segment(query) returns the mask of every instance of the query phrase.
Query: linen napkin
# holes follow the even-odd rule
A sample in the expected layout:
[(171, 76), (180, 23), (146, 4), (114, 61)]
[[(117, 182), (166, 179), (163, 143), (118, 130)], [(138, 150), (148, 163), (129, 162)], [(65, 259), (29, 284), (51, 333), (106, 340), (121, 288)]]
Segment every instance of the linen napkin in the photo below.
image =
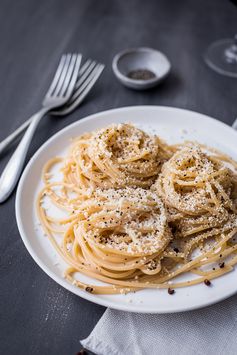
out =
[(237, 355), (237, 295), (232, 297), (215, 305), (193, 311), (171, 314), (143, 314), (131, 313), (107, 309), (88, 338), (81, 341), (81, 344), (87, 349), (98, 355), (174, 355), (221, 355), (225, 354), (230, 355)]
[[(81, 341), (81, 343), (84, 347), (98, 355), (122, 355), (126, 354), (133, 355), (202, 355), (237, 355), (237, 295), (215, 305), (194, 311), (172, 314), (162, 314), (158, 315), (130, 313), (108, 309), (106, 311), (88, 338)], [(237, 131), (237, 120), (236, 118), (231, 127)]]

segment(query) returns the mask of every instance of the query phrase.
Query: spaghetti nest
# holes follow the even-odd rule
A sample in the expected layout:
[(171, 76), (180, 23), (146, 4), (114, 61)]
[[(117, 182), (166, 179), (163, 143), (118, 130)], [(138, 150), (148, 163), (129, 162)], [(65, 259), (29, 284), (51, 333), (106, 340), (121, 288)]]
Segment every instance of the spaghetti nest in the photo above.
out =
[[(173, 244), (178, 252), (174, 254), (176, 258), (182, 257), (186, 262), (194, 248), (198, 247), (202, 250), (210, 249), (210, 245), (215, 246), (220, 244), (225, 249), (226, 243), (231, 237), (237, 226), (237, 180), (235, 172), (236, 167), (236, 163), (225, 156), (216, 152), (212, 154), (205, 152), (205, 148), (197, 144), (188, 144), (176, 152), (170, 160), (163, 165), (161, 173), (156, 183), (153, 187), (162, 198), (169, 212), (169, 219), (173, 234)], [(171, 246), (167, 249), (170, 256), (174, 255)], [(229, 167), (223, 163), (228, 160)]]
[(162, 163), (170, 157), (171, 153), (167, 145), (156, 136), (150, 136), (143, 131), (129, 124), (118, 124), (84, 135), (75, 140), (70, 151), (64, 170), (67, 181), (71, 182), (79, 187), (86, 188), (90, 187), (93, 188), (97, 187), (104, 188), (121, 188), (127, 186), (149, 188), (156, 178), (160, 170)]
[[(149, 277), (160, 273), (161, 267), (162, 252), (170, 241), (171, 235), (168, 225), (166, 210), (160, 198), (153, 192), (139, 188), (134, 188), (98, 190), (92, 192), (76, 190), (70, 185), (47, 184), (39, 197), (38, 213), (45, 229), (55, 247), (70, 267), (65, 271), (65, 276), (76, 285), (90, 292), (101, 293), (110, 293), (127, 292), (137, 288), (139, 279), (139, 287), (149, 281)], [(70, 212), (70, 216), (59, 221), (47, 215), (40, 202), (43, 196), (46, 196), (59, 207), (66, 208)], [(113, 285), (114, 286), (91, 286), (75, 279), (74, 274), (79, 271), (84, 274)], [(55, 234), (63, 233), (62, 248), (58, 243)], [(66, 230), (60, 229), (62, 225), (67, 226)], [(68, 198), (73, 193), (74, 199)]]

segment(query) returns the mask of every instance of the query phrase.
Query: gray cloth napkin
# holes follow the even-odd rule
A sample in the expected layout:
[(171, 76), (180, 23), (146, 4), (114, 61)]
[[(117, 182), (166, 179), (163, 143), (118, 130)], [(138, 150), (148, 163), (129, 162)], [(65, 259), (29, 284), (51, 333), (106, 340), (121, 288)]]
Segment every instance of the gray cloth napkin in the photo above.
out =
[(123, 355), (127, 354), (132, 355), (194, 355), (221, 355), (225, 354), (230, 355), (237, 355), (237, 296), (234, 296), (213, 306), (197, 310), (182, 313), (170, 314), (160, 314), (155, 315), (130, 313), (108, 309), (106, 311), (87, 339), (81, 341), (82, 345), (87, 349), (98, 355)]

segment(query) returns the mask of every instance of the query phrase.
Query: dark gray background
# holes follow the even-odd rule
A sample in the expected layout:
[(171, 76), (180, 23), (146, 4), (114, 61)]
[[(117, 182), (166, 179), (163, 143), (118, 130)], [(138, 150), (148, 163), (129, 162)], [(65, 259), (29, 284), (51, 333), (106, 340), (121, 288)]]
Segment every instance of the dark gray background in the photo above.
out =
[[(231, 124), (237, 114), (237, 80), (221, 76), (212, 71), (204, 64), (202, 56), (208, 44), (214, 40), (232, 36), (237, 29), (237, 8), (227, 0), (148, 0), (107, 1), (97, 0), (0, 0), (0, 140), (6, 136), (40, 107), (41, 100), (48, 86), (61, 54), (67, 51), (78, 51), (84, 55), (105, 63), (106, 69), (93, 91), (78, 110), (66, 118), (46, 118), (39, 127), (29, 152), (29, 157), (53, 134), (70, 123), (85, 116), (102, 110), (129, 105), (149, 104), (175, 106), (199, 111)], [(0, 353), (6, 355), (36, 354), (65, 355), (75, 354), (81, 347), (79, 341), (88, 335), (104, 311), (104, 308), (88, 302), (66, 291), (49, 278), (35, 263), (26, 250), (20, 238), (15, 221), (14, 206), (15, 196), (0, 207)], [(119, 51), (129, 46), (150, 46), (161, 50), (169, 57), (172, 64), (172, 73), (159, 88), (147, 92), (135, 92), (122, 87), (114, 78), (111, 68), (112, 57)], [(8, 151), (6, 155), (0, 159), (0, 169), (4, 166), (12, 151)]]

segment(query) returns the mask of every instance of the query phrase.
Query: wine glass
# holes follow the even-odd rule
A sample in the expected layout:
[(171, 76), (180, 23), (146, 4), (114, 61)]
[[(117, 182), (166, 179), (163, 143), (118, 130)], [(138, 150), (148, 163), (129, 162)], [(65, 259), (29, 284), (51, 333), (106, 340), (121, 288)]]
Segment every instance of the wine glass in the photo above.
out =
[(211, 44), (208, 48), (204, 56), (205, 61), (210, 68), (221, 74), (232, 77), (237, 77), (237, 33), (233, 39), (225, 39), (217, 41)]
[[(219, 40), (213, 43), (208, 47), (206, 52), (204, 56), (205, 61), (210, 68), (221, 74), (232, 77), (237, 77), (237, 34), (235, 34), (234, 38), (225, 39)], [(230, 0), (233, 4), (237, 6), (237, 0)]]

